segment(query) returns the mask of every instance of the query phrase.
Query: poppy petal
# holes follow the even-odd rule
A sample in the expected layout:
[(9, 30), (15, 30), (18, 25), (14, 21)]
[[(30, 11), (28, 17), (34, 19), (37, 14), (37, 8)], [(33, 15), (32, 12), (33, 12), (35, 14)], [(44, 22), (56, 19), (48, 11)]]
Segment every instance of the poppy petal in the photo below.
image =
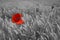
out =
[(19, 20), (19, 21), (15, 23), (20, 25), (24, 23), (24, 21), (22, 20)]

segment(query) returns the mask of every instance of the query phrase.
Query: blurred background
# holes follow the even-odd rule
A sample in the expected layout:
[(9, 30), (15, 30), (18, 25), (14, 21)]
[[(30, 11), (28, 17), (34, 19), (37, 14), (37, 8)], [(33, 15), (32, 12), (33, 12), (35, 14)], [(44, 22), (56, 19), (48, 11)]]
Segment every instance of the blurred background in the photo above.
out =
[[(60, 40), (60, 0), (0, 0), (0, 40)], [(23, 15), (22, 19), (23, 18), (25, 22), (25, 23), (21, 25), (18, 25), (14, 23), (12, 23), (11, 19), (13, 14), (15, 13), (22, 13)]]

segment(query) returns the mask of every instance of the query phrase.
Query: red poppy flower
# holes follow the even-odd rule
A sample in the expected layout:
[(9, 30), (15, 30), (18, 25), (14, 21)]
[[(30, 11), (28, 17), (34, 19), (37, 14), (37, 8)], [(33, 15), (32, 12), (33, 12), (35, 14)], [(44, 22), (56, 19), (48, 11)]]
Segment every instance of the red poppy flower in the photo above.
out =
[(18, 24), (23, 24), (24, 22), (24, 20), (22, 20), (23, 15), (19, 13), (16, 13), (12, 15), (12, 22)]

